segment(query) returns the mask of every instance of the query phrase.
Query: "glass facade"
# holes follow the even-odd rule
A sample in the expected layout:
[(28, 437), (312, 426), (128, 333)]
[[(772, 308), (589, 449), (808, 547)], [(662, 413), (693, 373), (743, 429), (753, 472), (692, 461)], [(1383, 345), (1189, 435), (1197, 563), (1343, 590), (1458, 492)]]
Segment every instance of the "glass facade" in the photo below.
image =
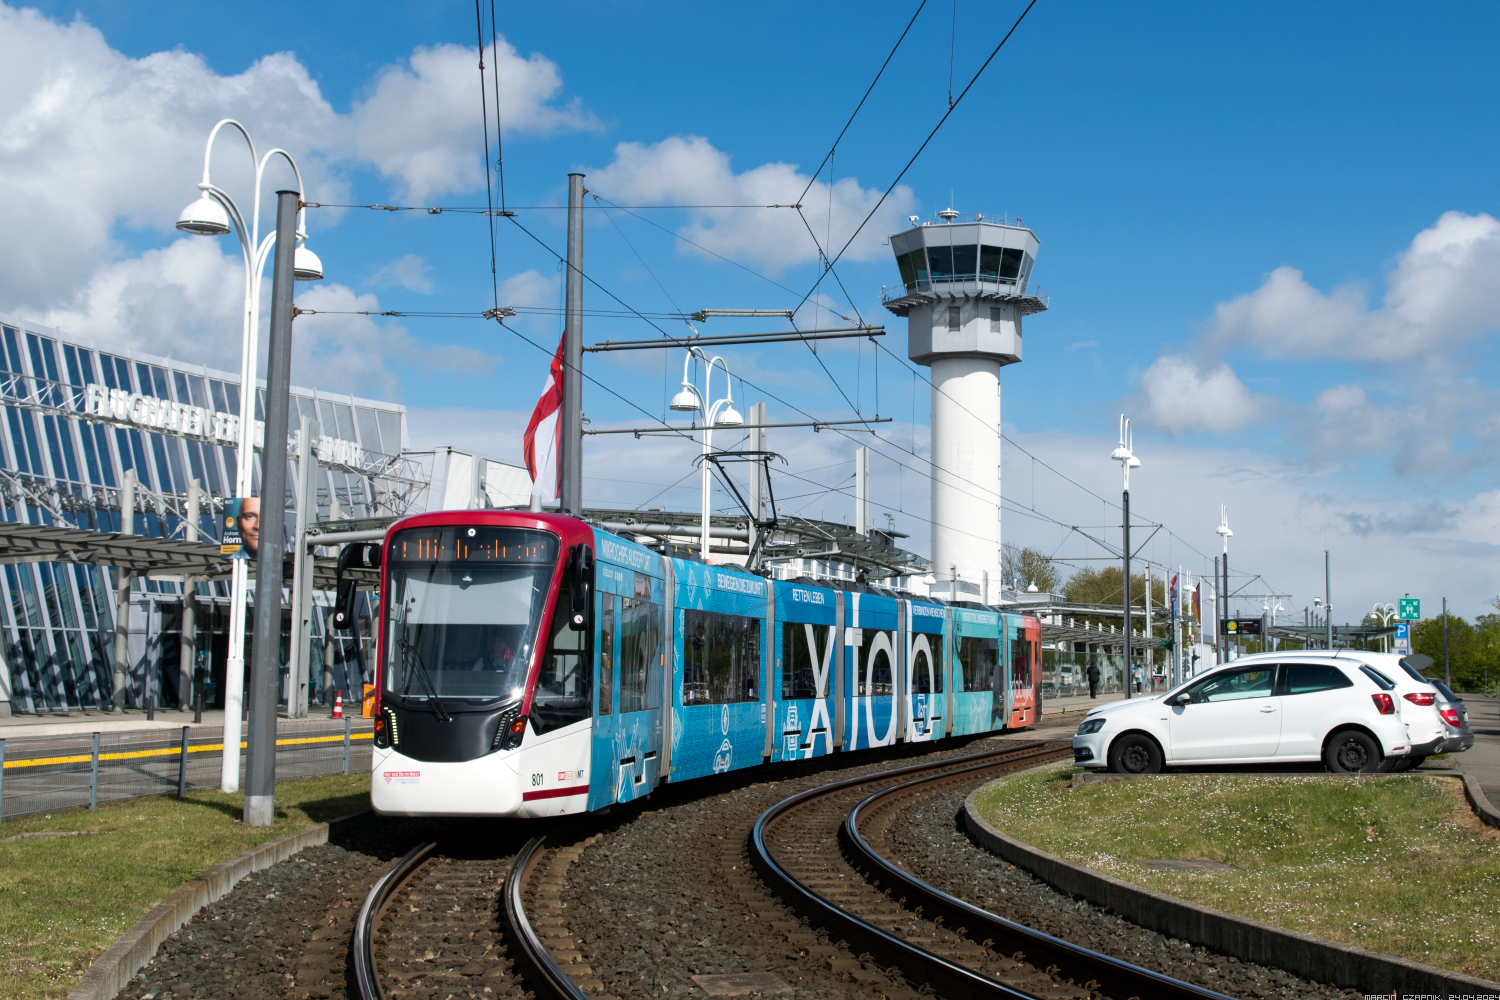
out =
[[(199, 524), (203, 539), (215, 537), (216, 513), (235, 491), (235, 435), (175, 432), (179, 413), (223, 427), (219, 415), (238, 416), (241, 390), (237, 374), (137, 353), (105, 351), (45, 328), (0, 318), (0, 514), (6, 521), (106, 531), (120, 531), (119, 489), (128, 470), (138, 478), (136, 535), (183, 539), (189, 484), (196, 481), (205, 498)], [(118, 572), (112, 567), (79, 563), (9, 563), (0, 571), (0, 623), (10, 711), (22, 713), (108, 708), (113, 698)], [(142, 705), (147, 675), (159, 707), (186, 705), (192, 700), (181, 679), (195, 676), (205, 682), (205, 706), (223, 705), (222, 681), (228, 646), (229, 582), (196, 584), (197, 664), (182, 663), (183, 584), (138, 577), (131, 582), (125, 703)], [(294, 387), (289, 429), (296, 434), (302, 415), (321, 422), (321, 436), (356, 446), (366, 469), (404, 451), (405, 408), (400, 405)], [(391, 515), (391, 485), (380, 476), (318, 465), (317, 509), (308, 520)], [(318, 595), (310, 646), (312, 699), (323, 698), (325, 654), (333, 664), (336, 688), (356, 690), (367, 650), (342, 637), (325, 650), (322, 595)], [(293, 530), (299, 469), (294, 452), (288, 468), (287, 529)], [(100, 417), (90, 399), (121, 401), (114, 421)], [(283, 660), (288, 646), (290, 611), (283, 611)], [(260, 460), (257, 454), (254, 491), (259, 492)]]

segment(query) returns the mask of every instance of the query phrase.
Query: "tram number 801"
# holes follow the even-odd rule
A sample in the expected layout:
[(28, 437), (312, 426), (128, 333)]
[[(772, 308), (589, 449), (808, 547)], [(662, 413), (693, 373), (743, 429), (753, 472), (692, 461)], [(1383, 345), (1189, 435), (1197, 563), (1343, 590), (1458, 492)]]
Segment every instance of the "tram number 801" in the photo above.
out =
[(544, 774), (539, 773), (531, 775), (531, 785), (534, 787), (542, 786), (544, 782)]

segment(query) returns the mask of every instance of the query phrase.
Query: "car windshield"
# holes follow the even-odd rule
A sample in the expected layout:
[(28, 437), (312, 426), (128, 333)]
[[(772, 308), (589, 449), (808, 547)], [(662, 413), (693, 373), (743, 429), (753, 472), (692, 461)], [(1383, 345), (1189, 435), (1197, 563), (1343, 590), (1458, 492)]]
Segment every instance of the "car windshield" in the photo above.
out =
[(1395, 688), (1395, 682), (1383, 673), (1372, 667), (1367, 665), (1361, 665), (1360, 670), (1373, 681), (1383, 690), (1388, 691)]
[(1453, 702), (1459, 701), (1453, 691), (1442, 682), (1434, 680), (1430, 682), (1440, 693), (1446, 701)]
[(391, 547), (387, 605), (390, 609), (384, 692), (403, 703), (436, 703), (440, 710), (522, 697), (539, 627), (551, 584), (558, 550), (555, 536), (542, 532), (505, 528), (459, 526), (411, 529), (396, 535)]

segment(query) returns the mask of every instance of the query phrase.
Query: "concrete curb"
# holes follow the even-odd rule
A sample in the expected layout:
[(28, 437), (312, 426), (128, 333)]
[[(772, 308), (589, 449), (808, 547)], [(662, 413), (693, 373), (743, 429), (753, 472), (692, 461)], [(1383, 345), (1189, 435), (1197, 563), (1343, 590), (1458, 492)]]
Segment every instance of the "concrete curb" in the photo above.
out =
[(1135, 923), (1159, 933), (1250, 962), (1279, 968), (1316, 982), (1357, 989), (1368, 994), (1418, 994), (1441, 998), (1483, 995), (1500, 996), (1499, 984), (1291, 931), (1251, 919), (1235, 916), (1139, 887), (1067, 861), (1010, 838), (984, 821), (973, 804), (981, 788), (968, 795), (964, 805), (964, 821), (970, 836), (991, 853), (1039, 877), (1056, 888), (1096, 905), (1107, 907)]
[(1456, 773), (1455, 777), (1462, 777), (1466, 796), (1471, 805), (1482, 821), (1489, 826), (1500, 828), (1500, 811), (1490, 802), (1479, 783), (1476, 777), (1468, 773)]
[(262, 844), (195, 876), (152, 909), (94, 961), (69, 996), (68, 1000), (111, 1000), (153, 956), (162, 942), (191, 919), (200, 909), (224, 896), (244, 877), (287, 859), (307, 848), (328, 842), (330, 826), (355, 817), (346, 816), (291, 833)]

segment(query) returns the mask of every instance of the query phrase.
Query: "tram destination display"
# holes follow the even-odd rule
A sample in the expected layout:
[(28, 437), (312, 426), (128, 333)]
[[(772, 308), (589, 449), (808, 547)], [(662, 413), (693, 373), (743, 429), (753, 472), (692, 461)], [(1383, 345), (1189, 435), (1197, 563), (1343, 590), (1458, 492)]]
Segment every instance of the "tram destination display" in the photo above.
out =
[(465, 563), (500, 564), (552, 564), (556, 562), (558, 551), (558, 538), (548, 532), (523, 529), (477, 526), (445, 526), (430, 528), (415, 528), (399, 532), (391, 542), (390, 556), (391, 562), (460, 564)]

